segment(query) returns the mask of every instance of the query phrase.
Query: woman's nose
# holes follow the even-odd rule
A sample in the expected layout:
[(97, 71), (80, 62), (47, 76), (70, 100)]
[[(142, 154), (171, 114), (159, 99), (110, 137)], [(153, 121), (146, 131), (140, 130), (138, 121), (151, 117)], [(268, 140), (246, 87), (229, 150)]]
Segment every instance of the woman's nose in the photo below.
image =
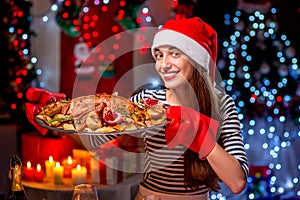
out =
[(172, 68), (171, 67), (171, 63), (169, 58), (167, 57), (169, 56), (164, 56), (161, 63), (161, 66), (164, 70)]

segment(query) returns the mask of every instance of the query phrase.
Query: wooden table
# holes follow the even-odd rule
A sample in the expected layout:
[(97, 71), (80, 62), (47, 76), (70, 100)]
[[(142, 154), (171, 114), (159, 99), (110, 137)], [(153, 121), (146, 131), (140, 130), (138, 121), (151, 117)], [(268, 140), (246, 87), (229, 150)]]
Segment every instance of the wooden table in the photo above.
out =
[[(41, 183), (35, 182), (31, 182), (23, 181), (23, 185), (26, 192), (29, 200), (71, 200), (74, 187), (70, 180), (64, 180), (64, 184), (58, 185), (46, 180)], [(138, 184), (142, 178), (142, 174), (136, 174), (126, 179), (122, 182), (114, 185), (109, 185), (91, 184), (96, 187), (98, 192), (99, 200), (133, 200), (138, 190)]]

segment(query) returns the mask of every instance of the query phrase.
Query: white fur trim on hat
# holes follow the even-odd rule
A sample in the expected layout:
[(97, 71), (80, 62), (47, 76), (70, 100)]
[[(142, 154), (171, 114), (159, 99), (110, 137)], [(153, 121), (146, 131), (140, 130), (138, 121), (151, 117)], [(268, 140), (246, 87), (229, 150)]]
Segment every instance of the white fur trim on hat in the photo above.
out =
[(155, 49), (161, 46), (166, 45), (170, 45), (175, 47), (182, 51), (185, 54), (204, 68), (209, 74), (209, 67), (211, 60), (210, 54), (207, 51), (207, 50), (194, 40), (192, 38), (188, 37), (185, 35), (175, 31), (171, 30), (160, 30), (155, 35), (151, 49), (152, 56), (155, 58)]

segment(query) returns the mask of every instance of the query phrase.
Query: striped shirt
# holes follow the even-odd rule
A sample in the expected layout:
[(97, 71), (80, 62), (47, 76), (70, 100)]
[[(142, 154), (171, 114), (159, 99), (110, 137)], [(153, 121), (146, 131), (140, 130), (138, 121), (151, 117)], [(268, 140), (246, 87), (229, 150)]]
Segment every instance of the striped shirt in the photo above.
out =
[[(208, 188), (204, 185), (199, 187), (196, 191), (185, 187), (184, 182), (184, 158), (183, 158), (185, 147), (179, 145), (172, 149), (168, 149), (166, 146), (165, 133), (165, 129), (161, 127), (160, 128), (148, 130), (142, 133), (142, 136), (144, 140), (145, 148), (145, 173), (141, 185), (148, 189), (159, 192), (174, 194), (195, 195), (203, 194), (208, 192)], [(220, 95), (220, 110), (222, 121), (220, 132), (219, 144), (230, 154), (234, 156), (239, 162), (246, 176), (248, 175), (248, 163), (244, 147), (240, 126), (234, 101), (229, 95), (225, 94)], [(156, 90), (152, 90), (146, 89), (130, 98), (132, 101), (136, 103), (145, 98), (155, 98), (167, 105), (166, 96), (166, 89)]]
[[(186, 148), (180, 145), (179, 145), (172, 149), (167, 148), (165, 136), (165, 127), (160, 127), (153, 129), (147, 129), (142, 135), (144, 142), (145, 153), (144, 174), (142, 182), (141, 180), (141, 185), (148, 189), (153, 191), (178, 195), (198, 195), (207, 193), (209, 190), (205, 185), (201, 186), (196, 190), (192, 190), (184, 186), (184, 153)], [(224, 150), (235, 157), (239, 162), (246, 176), (248, 176), (248, 164), (243, 141), (235, 104), (232, 98), (228, 94), (219, 95), (220, 103), (220, 110), (222, 121), (218, 143), (222, 146)], [(141, 99), (148, 98), (154, 98), (167, 105), (166, 96), (166, 89), (154, 90), (145, 89), (136, 95), (132, 96), (130, 100), (136, 103), (140, 102)], [(102, 144), (116, 138), (117, 135), (98, 136), (92, 135), (90, 139), (91, 146), (96, 149), (98, 147)]]

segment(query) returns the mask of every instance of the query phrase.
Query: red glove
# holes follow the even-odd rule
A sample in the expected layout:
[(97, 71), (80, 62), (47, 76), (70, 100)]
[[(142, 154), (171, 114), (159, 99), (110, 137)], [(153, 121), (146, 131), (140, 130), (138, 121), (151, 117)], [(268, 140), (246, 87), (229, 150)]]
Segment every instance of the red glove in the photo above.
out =
[(42, 127), (37, 124), (34, 119), (35, 119), (35, 115), (39, 113), (41, 111), (41, 107), (47, 104), (48, 103), (53, 101), (66, 99), (66, 95), (62, 93), (55, 93), (51, 92), (38, 88), (29, 88), (26, 94), (26, 98), (31, 102), (29, 103), (25, 103), (26, 113), (27, 118), (32, 125), (43, 135), (47, 134), (48, 129)]
[(165, 135), (168, 148), (173, 148), (178, 145), (181, 144), (195, 152), (199, 154), (201, 159), (205, 159), (214, 147), (217, 141), (217, 137), (219, 122), (193, 109), (187, 107), (181, 106), (171, 106), (167, 108), (166, 113), (167, 118), (171, 120), (169, 125), (166, 128)]

